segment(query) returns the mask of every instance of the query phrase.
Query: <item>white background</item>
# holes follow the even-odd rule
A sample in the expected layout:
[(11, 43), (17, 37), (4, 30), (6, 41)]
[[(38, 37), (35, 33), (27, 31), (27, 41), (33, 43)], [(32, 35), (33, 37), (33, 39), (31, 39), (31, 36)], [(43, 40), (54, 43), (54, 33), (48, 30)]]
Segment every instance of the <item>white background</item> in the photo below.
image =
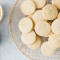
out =
[(30, 59), (24, 56), (17, 48), (14, 44), (11, 37), (9, 29), (9, 16), (12, 8), (16, 0), (0, 0), (0, 3), (3, 7), (5, 14), (4, 18), (0, 23), (0, 60), (30, 60)]

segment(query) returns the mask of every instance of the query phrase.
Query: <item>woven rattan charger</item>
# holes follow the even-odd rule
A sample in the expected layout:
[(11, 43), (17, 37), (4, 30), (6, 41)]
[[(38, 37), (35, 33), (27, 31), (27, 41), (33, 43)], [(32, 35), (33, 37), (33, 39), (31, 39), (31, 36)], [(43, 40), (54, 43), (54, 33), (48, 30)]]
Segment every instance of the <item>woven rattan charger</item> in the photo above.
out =
[[(18, 28), (18, 24), (19, 20), (23, 17), (25, 17), (20, 10), (20, 3), (24, 0), (17, 0), (13, 7), (9, 18), (9, 22), (10, 32), (13, 40), (18, 49), (26, 56), (30, 58), (32, 60), (60, 60), (60, 49), (57, 49), (57, 50), (56, 54), (50, 57), (47, 57), (42, 54), (40, 50), (40, 48), (36, 50), (31, 50), (25, 45), (21, 42), (21, 33)], [(43, 42), (47, 40), (47, 38), (41, 37), (43, 41)], [(51, 1), (52, 0), (47, 0), (47, 3), (50, 3)]]

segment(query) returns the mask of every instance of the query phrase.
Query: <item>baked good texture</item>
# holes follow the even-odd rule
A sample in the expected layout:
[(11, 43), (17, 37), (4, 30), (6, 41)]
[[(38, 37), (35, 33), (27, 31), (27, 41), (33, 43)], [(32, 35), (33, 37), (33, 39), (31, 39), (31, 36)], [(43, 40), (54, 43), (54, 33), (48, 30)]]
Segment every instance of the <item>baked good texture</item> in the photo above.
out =
[(34, 1), (37, 8), (41, 8), (45, 6), (46, 2), (46, 0), (32, 0)]
[(56, 49), (60, 47), (60, 35), (56, 34), (52, 34), (49, 38), (48, 40), (50, 45), (52, 45), (50, 46)]
[(34, 43), (36, 39), (36, 35), (34, 31), (29, 32), (31, 33), (25, 33), (27, 34), (22, 33), (21, 38), (22, 42), (27, 45)]
[(60, 19), (57, 19), (53, 21), (52, 26), (52, 31), (56, 34), (60, 34)]
[(49, 42), (44, 42), (41, 47), (41, 49), (42, 53), (46, 56), (51, 56), (56, 53), (56, 50), (50, 47), (48, 43)]
[(40, 21), (47, 21), (46, 17), (45, 19), (42, 12), (42, 10), (37, 10), (32, 16), (33, 21), (35, 24)]
[(60, 0), (52, 0), (52, 4), (55, 5), (59, 10), (60, 8)]
[(24, 0), (21, 5), (20, 7), (22, 12), (24, 13), (22, 14), (29, 15), (30, 15), (34, 13), (36, 9), (36, 7), (33, 1), (31, 0)]
[(27, 44), (28, 48), (33, 49), (39, 49), (37, 48), (41, 47), (41, 39), (38, 35), (36, 39), (36, 41), (32, 44), (28, 45)]
[(22, 33), (26, 33), (30, 32), (33, 28), (33, 23), (31, 19), (27, 17), (24, 17), (26, 18), (22, 18), (19, 22), (19, 25), (18, 26), (20, 30)]
[(48, 34), (49, 32), (50, 34), (51, 28), (51, 27), (49, 23), (44, 21), (42, 21), (38, 22), (35, 26), (35, 33), (36, 31), (37, 35), (42, 36), (44, 36)]
[(43, 14), (45, 18), (49, 20), (53, 20), (57, 17), (58, 13), (58, 12), (57, 8), (53, 5), (51, 4), (47, 4), (43, 9)]

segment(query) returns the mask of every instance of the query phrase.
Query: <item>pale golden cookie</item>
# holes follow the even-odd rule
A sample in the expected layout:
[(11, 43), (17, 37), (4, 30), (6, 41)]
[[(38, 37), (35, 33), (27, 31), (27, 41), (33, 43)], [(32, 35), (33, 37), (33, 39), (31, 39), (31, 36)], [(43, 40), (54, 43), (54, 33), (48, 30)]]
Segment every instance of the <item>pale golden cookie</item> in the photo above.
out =
[(19, 28), (22, 33), (26, 33), (30, 32), (33, 28), (33, 23), (31, 19), (27, 17), (23, 18), (22, 18), (19, 23)]
[(24, 0), (21, 5), (21, 11), (26, 15), (30, 15), (34, 13), (36, 8), (34, 2), (30, 0)]
[(45, 19), (43, 15), (42, 10), (37, 10), (32, 16), (32, 18), (35, 24), (42, 20), (47, 21), (47, 19)]
[(50, 46), (56, 49), (60, 47), (60, 35), (54, 34), (52, 34), (49, 38), (48, 40), (50, 45), (52, 45)]
[(37, 8), (41, 8), (45, 6), (46, 2), (46, 0), (32, 0), (34, 1)]
[(60, 14), (59, 12), (57, 19), (60, 19)]
[(42, 53), (46, 56), (50, 56), (56, 53), (56, 50), (50, 47), (48, 43), (49, 42), (44, 42), (41, 47), (41, 49)]
[(51, 27), (49, 23), (44, 21), (42, 21), (38, 22), (35, 26), (35, 31), (37, 34), (37, 35), (41, 36), (45, 36), (46, 35), (51, 31)]
[(54, 5), (50, 4), (47, 4), (43, 9), (43, 14), (46, 19), (51, 20), (52, 20), (56, 18), (58, 14), (58, 10), (57, 9)]
[(41, 41), (40, 37), (37, 36), (36, 40), (33, 44), (27, 45), (30, 49), (39, 49), (37, 48), (41, 47)]
[(21, 38), (21, 39), (23, 43), (28, 45), (34, 43), (36, 39), (36, 35), (34, 31), (29, 32), (31, 33), (25, 33), (27, 34), (22, 33)]
[(60, 8), (60, 0), (52, 0), (52, 4), (55, 5), (59, 10)]
[(52, 26), (52, 31), (56, 34), (60, 34), (60, 19), (57, 19), (53, 21)]

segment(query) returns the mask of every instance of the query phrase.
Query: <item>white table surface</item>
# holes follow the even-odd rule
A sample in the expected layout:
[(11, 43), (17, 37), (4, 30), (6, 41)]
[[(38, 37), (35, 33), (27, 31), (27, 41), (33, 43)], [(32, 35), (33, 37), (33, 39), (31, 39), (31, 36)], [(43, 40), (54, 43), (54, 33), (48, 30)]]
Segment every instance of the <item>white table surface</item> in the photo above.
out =
[(4, 18), (0, 23), (0, 60), (30, 60), (30, 59), (24, 56), (17, 48), (14, 44), (11, 37), (9, 29), (9, 17), (12, 7), (16, 0), (0, 0), (0, 3), (3, 7), (5, 13), (5, 17)]

